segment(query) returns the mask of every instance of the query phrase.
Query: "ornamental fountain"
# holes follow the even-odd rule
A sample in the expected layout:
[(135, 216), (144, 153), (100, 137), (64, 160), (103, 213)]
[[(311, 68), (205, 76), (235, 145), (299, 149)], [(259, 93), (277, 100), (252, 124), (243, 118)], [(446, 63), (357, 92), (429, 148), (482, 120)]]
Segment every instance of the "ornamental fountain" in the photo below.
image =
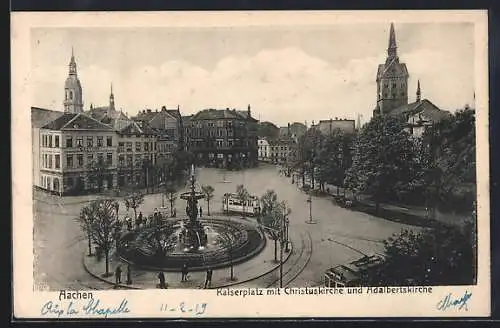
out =
[(266, 238), (256, 224), (233, 217), (211, 217), (209, 221), (201, 218), (198, 211), (199, 205), (197, 201), (204, 198), (204, 194), (196, 189), (196, 176), (194, 166), (192, 164), (190, 175), (190, 186), (189, 190), (180, 194), (180, 199), (186, 200), (186, 216), (169, 218), (150, 226), (131, 231), (124, 235), (118, 243), (117, 254), (121, 260), (143, 270), (179, 271), (183, 264), (188, 263), (190, 271), (205, 270), (209, 268), (221, 268), (246, 261), (260, 253), (266, 245)]
[(189, 251), (203, 250), (207, 244), (207, 235), (205, 230), (198, 217), (198, 200), (204, 198), (204, 194), (195, 190), (196, 176), (195, 177), (194, 164), (191, 167), (191, 172), (190, 183), (191, 181), (190, 191), (181, 194), (180, 198), (187, 201), (186, 212), (188, 218), (184, 222), (180, 237), (180, 242), (182, 245), (184, 250)]

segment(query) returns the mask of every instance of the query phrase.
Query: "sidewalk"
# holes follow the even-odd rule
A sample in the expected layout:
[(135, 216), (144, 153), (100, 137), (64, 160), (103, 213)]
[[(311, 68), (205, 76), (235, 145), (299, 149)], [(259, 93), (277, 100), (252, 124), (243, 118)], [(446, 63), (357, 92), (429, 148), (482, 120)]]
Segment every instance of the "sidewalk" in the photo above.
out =
[[(375, 213), (375, 202), (367, 199), (368, 195), (361, 195), (351, 208), (351, 210), (366, 213), (378, 217), (400, 223), (423, 227), (431, 227), (443, 225), (454, 225), (461, 224), (466, 220), (466, 215), (460, 214), (438, 212), (435, 219), (430, 218), (431, 214), (426, 211), (425, 207), (419, 206), (409, 206), (401, 204), (389, 203), (380, 203), (379, 208), (379, 213)], [(337, 196), (337, 186), (325, 183), (325, 193), (328, 187), (329, 196)], [(343, 196), (344, 192), (342, 187), (339, 187), (339, 195)], [(305, 179), (307, 184), (310, 181), (309, 176), (306, 175)], [(313, 195), (316, 197), (328, 197), (328, 195)], [(319, 184), (315, 184), (315, 190), (319, 190)], [(298, 185), (300, 186), (302, 182), (302, 178), (299, 178)]]
[[(245, 283), (257, 279), (278, 269), (279, 263), (274, 262), (274, 242), (266, 236), (266, 246), (259, 254), (245, 262), (233, 266), (234, 274), (236, 280), (230, 281), (230, 267), (218, 269), (214, 269), (213, 272), (211, 288), (220, 288)], [(108, 277), (102, 277), (105, 267), (105, 263), (103, 259), (98, 262), (95, 257), (90, 257), (85, 254), (83, 256), (83, 265), (87, 273), (98, 279), (111, 285), (115, 285), (114, 271), (118, 264), (122, 267), (122, 281), (121, 288), (136, 289), (156, 289), (159, 282), (158, 275), (159, 271), (149, 271), (132, 268), (132, 285), (126, 285), (127, 268), (127, 264), (121, 261), (114, 256), (110, 257), (109, 268), (112, 275)], [(165, 277), (168, 288), (179, 289), (200, 289), (204, 287), (206, 271), (188, 273), (188, 282), (181, 282), (181, 273), (179, 269), (179, 272), (164, 272)], [(291, 251), (287, 253), (284, 262), (288, 260), (291, 254), (299, 250), (294, 250), (294, 245), (300, 245), (298, 241), (291, 240)]]

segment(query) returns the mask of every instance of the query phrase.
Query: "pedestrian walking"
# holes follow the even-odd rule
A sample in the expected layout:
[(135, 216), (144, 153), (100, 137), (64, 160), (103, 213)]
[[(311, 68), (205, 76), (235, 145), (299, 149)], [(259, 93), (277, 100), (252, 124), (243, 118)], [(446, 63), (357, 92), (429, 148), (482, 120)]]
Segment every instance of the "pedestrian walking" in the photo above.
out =
[(161, 270), (158, 275), (159, 281), (159, 288), (162, 289), (166, 289), (166, 285), (165, 276), (163, 272)]
[(181, 270), (181, 281), (184, 282), (188, 280), (187, 278), (188, 274), (188, 266), (186, 261), (183, 265), (183, 266)]
[(211, 268), (209, 268), (206, 273), (206, 278), (204, 288), (207, 289), (207, 287), (211, 287), (211, 283), (213, 271)]
[(127, 285), (131, 285), (132, 284), (131, 273), (131, 267), (129, 263), (127, 266), (127, 279), (126, 283)]
[(120, 284), (121, 282), (121, 278), (122, 270), (120, 265), (118, 265), (115, 271), (115, 282), (116, 284)]

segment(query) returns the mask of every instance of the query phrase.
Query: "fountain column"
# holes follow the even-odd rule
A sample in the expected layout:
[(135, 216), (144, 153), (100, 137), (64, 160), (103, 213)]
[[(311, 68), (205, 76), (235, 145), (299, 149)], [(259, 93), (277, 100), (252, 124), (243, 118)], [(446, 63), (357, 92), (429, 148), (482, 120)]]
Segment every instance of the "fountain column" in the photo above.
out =
[(185, 225), (185, 233), (183, 243), (185, 247), (191, 250), (198, 250), (206, 246), (207, 242), (207, 236), (205, 231), (199, 220), (198, 213), (198, 199), (204, 198), (204, 195), (202, 193), (196, 192), (195, 187), (196, 178), (195, 174), (194, 165), (191, 165), (191, 188), (190, 192), (184, 193), (180, 198), (187, 200), (186, 214), (188, 215), (188, 219)]

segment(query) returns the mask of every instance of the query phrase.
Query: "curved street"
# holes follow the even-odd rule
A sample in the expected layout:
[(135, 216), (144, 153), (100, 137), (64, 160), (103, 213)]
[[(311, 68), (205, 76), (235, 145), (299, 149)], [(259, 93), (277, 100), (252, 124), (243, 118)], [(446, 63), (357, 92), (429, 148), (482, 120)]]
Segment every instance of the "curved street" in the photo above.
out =
[[(291, 179), (280, 175), (276, 166), (262, 165), (260, 167), (241, 171), (224, 172), (218, 169), (201, 168), (197, 169), (197, 181), (199, 185), (212, 185), (215, 190), (210, 206), (212, 213), (221, 211), (222, 195), (227, 192), (235, 192), (237, 185), (243, 184), (251, 194), (260, 196), (268, 189), (274, 189), (280, 200), (286, 200), (291, 208), (289, 232), (292, 240), (302, 240), (302, 245), (293, 245), (303, 250), (301, 256), (287, 262), (284, 267), (284, 282), (290, 286), (312, 286), (321, 284), (324, 270), (339, 264), (347, 263), (365, 254), (383, 251), (383, 240), (409, 226), (374, 217), (370, 215), (345, 209), (335, 205), (330, 197), (312, 197), (312, 214), (315, 224), (309, 224), (309, 205), (306, 201), (308, 196), (291, 183)], [(108, 289), (113, 287), (88, 275), (83, 268), (81, 257), (87, 248), (87, 241), (74, 218), (78, 216), (81, 207), (92, 197), (86, 196), (59, 199), (55, 196), (37, 194), (34, 201), (34, 245), (35, 257), (34, 278), (37, 289)], [(146, 215), (162, 205), (162, 196), (158, 194), (145, 196), (145, 201), (140, 210)], [(247, 284), (263, 287), (267, 287), (277, 282), (272, 275)], [(184, 207), (183, 201), (178, 199), (176, 203), (177, 212), (183, 211)], [(125, 215), (124, 204), (120, 203), (120, 214)], [(202, 203), (205, 212), (206, 204)]]

